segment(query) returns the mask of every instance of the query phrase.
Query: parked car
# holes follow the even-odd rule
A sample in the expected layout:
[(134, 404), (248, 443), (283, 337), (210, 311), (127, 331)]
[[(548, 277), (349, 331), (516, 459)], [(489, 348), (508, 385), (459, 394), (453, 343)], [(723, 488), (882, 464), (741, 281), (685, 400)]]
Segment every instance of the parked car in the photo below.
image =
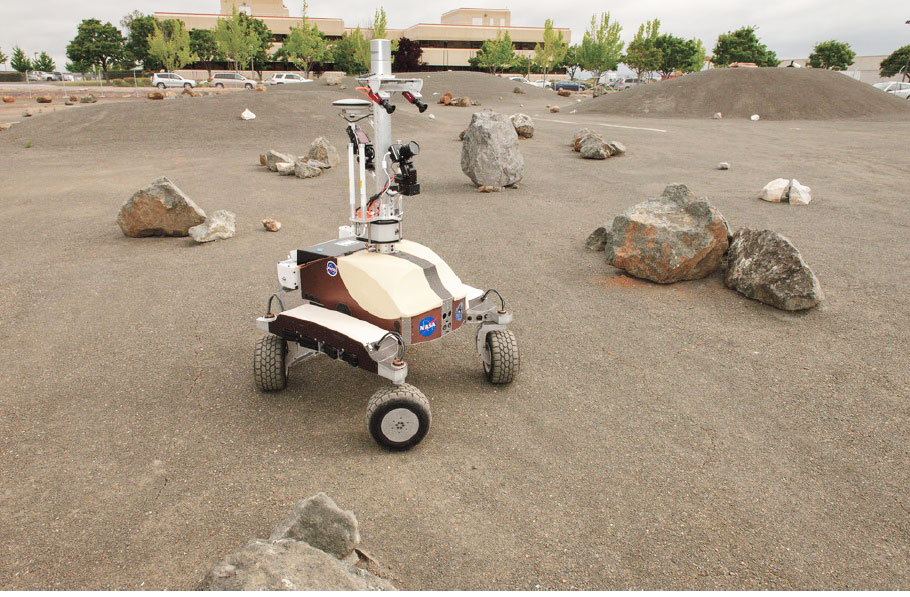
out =
[(272, 85), (312, 82), (312, 79), (308, 79), (299, 74), (293, 73), (275, 73), (266, 83)]
[(34, 71), (30, 71), (26, 73), (27, 77), (27, 81), (33, 82), (44, 81), (43, 75), (45, 74), (40, 72)]
[(895, 82), (883, 82), (875, 84), (872, 86), (878, 89), (904, 99), (910, 99), (910, 83)]
[(624, 78), (619, 80), (612, 84), (612, 88), (616, 90), (621, 90), (631, 88), (637, 86), (643, 82), (637, 78)]
[(554, 84), (550, 81), (538, 80), (529, 83), (532, 85), (541, 88), (552, 89)]
[(247, 89), (253, 89), (256, 84), (254, 80), (249, 79), (238, 73), (215, 73), (208, 81), (210, 85), (218, 88), (233, 87), (241, 87)]
[(508, 78), (512, 81), (523, 83), (527, 83), (526, 84), (530, 83), (527, 78), (520, 76), (515, 76)]
[(152, 78), (152, 85), (161, 89), (172, 87), (192, 88), (197, 86), (196, 80), (186, 79), (179, 75), (174, 73), (155, 73)]
[(564, 80), (562, 81), (558, 81), (554, 83), (552, 88), (556, 91), (564, 89), (572, 91), (584, 91), (587, 87), (583, 82), (577, 81)]

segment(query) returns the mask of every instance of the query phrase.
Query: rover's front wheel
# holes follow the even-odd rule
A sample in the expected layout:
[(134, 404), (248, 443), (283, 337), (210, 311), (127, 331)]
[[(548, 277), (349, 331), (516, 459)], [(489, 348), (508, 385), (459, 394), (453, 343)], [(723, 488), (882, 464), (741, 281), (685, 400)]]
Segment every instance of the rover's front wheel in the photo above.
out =
[(285, 362), (287, 353), (287, 345), (284, 339), (272, 333), (259, 339), (254, 350), (253, 369), (254, 379), (257, 389), (268, 392), (284, 390), (287, 384), (287, 374)]
[(391, 450), (406, 450), (418, 444), (426, 435), (429, 430), (431, 422), (430, 404), (421, 391), (408, 383), (378, 390), (369, 401), (367, 412), (367, 420), (370, 432), (377, 443)]
[(484, 361), (484, 370), (488, 381), (494, 384), (507, 384), (512, 382), (520, 371), (520, 354), (516, 335), (510, 330), (498, 330), (489, 333), (486, 338), (483, 357)]

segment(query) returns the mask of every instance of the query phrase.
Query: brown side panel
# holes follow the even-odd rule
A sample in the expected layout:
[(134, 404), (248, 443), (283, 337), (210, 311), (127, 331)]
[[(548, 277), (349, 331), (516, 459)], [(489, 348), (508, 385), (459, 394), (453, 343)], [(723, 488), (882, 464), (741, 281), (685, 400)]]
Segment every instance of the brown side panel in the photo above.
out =
[(321, 341), (332, 348), (344, 350), (344, 352), (357, 357), (357, 367), (372, 373), (377, 373), (378, 365), (370, 356), (362, 344), (336, 331), (324, 327), (314, 323), (286, 316), (279, 314), (275, 321), (269, 325), (269, 332), (289, 340), (298, 341), (302, 338)]
[(440, 306), (434, 309), (411, 318), (411, 343), (414, 344), (434, 340), (440, 338), (442, 334), (442, 322), (441, 318), (442, 310)]
[(337, 261), (333, 258), (325, 258), (309, 262), (300, 267), (301, 289), (303, 298), (319, 304), (326, 308), (339, 311), (368, 322), (386, 330), (400, 332), (400, 320), (396, 319), (392, 320), (382, 319), (374, 316), (362, 308), (350, 295), (339, 274), (332, 276), (328, 273), (331, 269), (330, 263), (334, 264), (337, 273)]

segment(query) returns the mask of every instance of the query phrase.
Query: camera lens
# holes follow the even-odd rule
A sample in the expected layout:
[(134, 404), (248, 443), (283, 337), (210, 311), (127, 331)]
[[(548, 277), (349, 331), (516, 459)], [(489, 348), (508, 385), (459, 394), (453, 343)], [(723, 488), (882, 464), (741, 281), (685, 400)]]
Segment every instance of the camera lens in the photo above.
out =
[(418, 143), (414, 141), (412, 141), (407, 144), (401, 146), (400, 150), (400, 154), (401, 158), (405, 159), (409, 159), (419, 154), (420, 149)]

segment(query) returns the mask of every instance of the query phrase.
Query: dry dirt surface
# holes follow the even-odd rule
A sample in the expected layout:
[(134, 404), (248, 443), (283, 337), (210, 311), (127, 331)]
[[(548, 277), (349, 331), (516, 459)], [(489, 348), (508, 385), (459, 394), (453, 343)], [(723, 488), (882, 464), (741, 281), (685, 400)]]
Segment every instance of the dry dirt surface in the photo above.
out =
[(724, 118), (746, 118), (758, 113), (763, 120), (838, 120), (843, 119), (910, 120), (910, 102), (885, 93), (837, 72), (803, 68), (730, 68), (705, 71), (670, 80), (655, 82), (602, 96), (578, 108), (580, 113), (607, 115), (631, 115), (668, 118), (708, 118), (720, 111)]
[[(535, 138), (521, 142), (527, 172), (519, 190), (478, 194), (460, 170), (458, 133), (469, 123), (472, 108), (398, 108), (393, 138), (419, 141), (418, 171), (424, 194), (406, 200), (406, 235), (435, 249), (467, 283), (505, 294), (522, 348), (522, 375), (508, 388), (487, 385), (468, 330), (408, 352), (410, 379), (433, 403), (433, 427), (422, 445), (407, 453), (388, 453), (372, 442), (364, 421), (367, 401), (384, 381), (343, 364), (319, 358), (292, 370), (288, 390), (274, 395), (255, 391), (251, 370), (256, 320), (276, 286), (275, 264), (290, 250), (333, 238), (346, 210), (346, 167), (307, 181), (268, 173), (257, 162), (268, 147), (303, 154), (314, 137), (324, 134), (342, 151), (347, 135), (330, 102), (353, 91), (318, 85), (256, 93), (91, 106), (38, 116), (0, 133), (0, 521), (0, 588), (192, 589), (220, 557), (269, 532), (297, 500), (324, 491), (359, 518), (365, 548), (404, 589), (685, 589), (906, 589), (910, 584), (910, 374), (908, 370), (910, 181), (909, 122), (650, 119), (567, 113), (576, 100), (546, 92), (510, 95), (488, 76), (431, 73), (427, 90), (469, 96), (508, 115), (520, 109), (536, 119)], [(622, 276), (583, 246), (592, 229), (676, 181), (709, 198), (735, 227), (772, 228), (792, 240), (817, 274), (828, 298), (808, 313), (782, 313), (724, 288), (720, 276), (663, 287)], [(237, 212), (236, 237), (199, 246), (188, 239), (125, 239), (115, 222), (118, 209), (135, 190), (166, 175), (204, 209)], [(628, 155), (603, 161), (582, 160), (567, 144), (581, 125), (626, 144)], [(793, 176), (813, 188), (814, 202), (804, 207), (769, 204), (755, 198), (766, 181)], [(265, 216), (284, 223), (277, 235), (261, 228)], [(550, 115), (545, 104), (559, 101), (564, 113)], [(239, 120), (245, 107), (258, 114), (253, 122)]]

